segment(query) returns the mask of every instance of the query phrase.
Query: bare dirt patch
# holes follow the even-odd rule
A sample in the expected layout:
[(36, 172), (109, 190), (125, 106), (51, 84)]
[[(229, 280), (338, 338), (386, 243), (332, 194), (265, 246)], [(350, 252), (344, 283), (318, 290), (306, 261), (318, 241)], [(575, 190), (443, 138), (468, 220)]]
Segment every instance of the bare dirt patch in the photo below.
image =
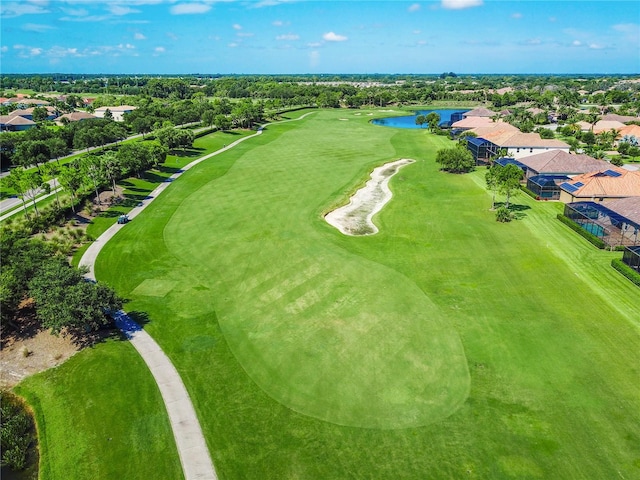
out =
[(402, 159), (386, 164), (373, 170), (370, 180), (350, 198), (349, 204), (332, 211), (325, 215), (325, 220), (344, 234), (353, 236), (364, 235), (371, 235), (377, 233), (378, 229), (372, 221), (372, 217), (383, 208), (386, 203), (391, 199), (392, 194), (388, 186), (391, 177), (397, 173), (401, 167), (416, 162), (411, 159)]
[(3, 327), (2, 336), (0, 343), (0, 388), (11, 388), (28, 376), (58, 365), (62, 363), (83, 348), (69, 335), (53, 336), (48, 329), (43, 329), (35, 317), (33, 306), (30, 302), (25, 302), (20, 309), (20, 314), (14, 326)]

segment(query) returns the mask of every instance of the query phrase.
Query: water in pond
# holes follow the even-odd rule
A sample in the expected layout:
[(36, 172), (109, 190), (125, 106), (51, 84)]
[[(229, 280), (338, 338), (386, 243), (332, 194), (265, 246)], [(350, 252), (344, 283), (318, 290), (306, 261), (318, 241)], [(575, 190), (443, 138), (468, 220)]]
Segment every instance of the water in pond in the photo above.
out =
[[(412, 115), (393, 117), (373, 119), (372, 124), (400, 128), (428, 128), (428, 124), (425, 123), (422, 127), (416, 125), (415, 121), (418, 115), (427, 115), (432, 112), (438, 113), (440, 116), (440, 127), (449, 126), (452, 122), (452, 115), (454, 115), (454, 121), (460, 120), (462, 113), (469, 111), (469, 109), (435, 109), (431, 110), (418, 110)], [(455, 114), (459, 114), (459, 118), (455, 118)]]

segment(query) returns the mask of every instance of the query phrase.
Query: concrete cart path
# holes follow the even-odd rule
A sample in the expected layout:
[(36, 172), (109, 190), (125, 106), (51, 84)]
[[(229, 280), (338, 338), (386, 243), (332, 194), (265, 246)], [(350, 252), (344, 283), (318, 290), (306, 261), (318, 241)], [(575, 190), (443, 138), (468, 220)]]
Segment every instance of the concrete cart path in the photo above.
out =
[[(179, 374), (167, 356), (151, 336), (146, 332), (123, 311), (119, 311), (114, 317), (118, 328), (123, 331), (146, 363), (157, 383), (169, 417), (184, 474), (185, 480), (218, 480), (198, 419), (187, 391)], [(130, 219), (134, 219), (152, 201), (177, 178), (183, 173), (201, 162), (232, 148), (241, 142), (261, 134), (264, 127), (260, 127), (256, 134), (239, 139), (224, 148), (195, 160), (173, 175), (160, 185), (139, 205), (131, 210), (128, 215)], [(103, 246), (122, 228), (126, 228), (126, 225), (116, 223), (109, 228), (89, 247), (80, 260), (80, 265), (88, 268), (87, 278), (95, 280), (95, 261)], [(305, 118), (306, 114), (298, 119)], [(294, 120), (287, 120), (280, 123)]]

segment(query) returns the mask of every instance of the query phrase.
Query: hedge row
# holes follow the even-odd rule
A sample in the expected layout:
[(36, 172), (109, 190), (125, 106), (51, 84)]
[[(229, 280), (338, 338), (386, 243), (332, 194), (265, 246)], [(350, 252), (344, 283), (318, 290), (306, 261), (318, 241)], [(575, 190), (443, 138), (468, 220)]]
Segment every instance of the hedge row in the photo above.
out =
[(607, 244), (595, 235), (583, 229), (580, 225), (573, 221), (569, 218), (562, 214), (558, 214), (557, 219), (578, 233), (599, 249), (605, 249)]
[(525, 186), (523, 185), (520, 186), (520, 187), (522, 191), (531, 197), (537, 200), (539, 200), (539, 197), (532, 191)]
[(627, 278), (633, 283), (640, 288), (640, 273), (637, 272), (628, 265), (620, 259), (616, 258), (611, 261), (611, 266)]

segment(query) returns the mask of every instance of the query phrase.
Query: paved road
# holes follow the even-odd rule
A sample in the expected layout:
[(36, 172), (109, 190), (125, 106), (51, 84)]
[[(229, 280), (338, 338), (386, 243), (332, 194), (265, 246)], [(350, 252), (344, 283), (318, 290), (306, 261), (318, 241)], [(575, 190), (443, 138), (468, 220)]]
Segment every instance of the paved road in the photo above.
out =
[[(66, 159), (73, 156), (84, 153), (88, 153), (95, 150), (119, 144), (121, 142), (115, 142), (100, 146), (92, 147), (88, 149), (76, 150), (65, 156), (58, 159), (52, 159), (48, 162), (52, 162)], [(0, 213), (9, 211), (22, 204), (21, 200), (16, 197), (14, 198), (8, 198), (0, 201)], [(207, 126), (192, 130), (196, 134), (202, 131), (212, 128), (213, 127)], [(1, 221), (20, 211), (20, 209), (0, 217), (0, 221)], [(196, 122), (192, 123), (175, 126), (177, 128), (182, 128), (192, 126), (197, 124), (200, 122)], [(129, 140), (142, 137), (142, 134), (137, 134), (129, 137), (125, 140)], [(0, 172), (0, 179), (10, 174), (9, 170), (4, 172)], [(36, 203), (48, 197), (46, 196), (37, 197)], [(52, 186), (57, 182), (55, 178), (49, 182)]]

